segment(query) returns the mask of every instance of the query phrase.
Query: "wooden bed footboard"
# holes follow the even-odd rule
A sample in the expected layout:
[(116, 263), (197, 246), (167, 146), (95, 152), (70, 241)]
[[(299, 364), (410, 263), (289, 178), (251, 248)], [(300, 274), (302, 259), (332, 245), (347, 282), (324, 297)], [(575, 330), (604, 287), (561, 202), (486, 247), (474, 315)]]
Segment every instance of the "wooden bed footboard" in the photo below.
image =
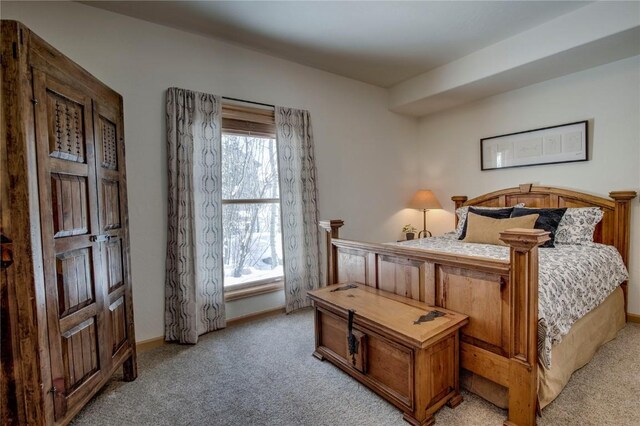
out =
[(339, 239), (339, 229), (344, 223), (338, 220), (320, 222), (320, 226), (326, 231), (327, 247), (327, 276), (329, 284), (352, 281), (465, 314), (470, 317), (470, 323), (461, 330), (461, 367), (509, 388), (509, 416), (505, 423), (511, 425), (535, 425), (537, 389), (538, 246), (548, 240), (548, 233), (540, 230), (512, 229), (501, 234), (501, 239), (510, 246), (510, 261), (506, 261), (437, 252), (382, 244), (368, 243)]

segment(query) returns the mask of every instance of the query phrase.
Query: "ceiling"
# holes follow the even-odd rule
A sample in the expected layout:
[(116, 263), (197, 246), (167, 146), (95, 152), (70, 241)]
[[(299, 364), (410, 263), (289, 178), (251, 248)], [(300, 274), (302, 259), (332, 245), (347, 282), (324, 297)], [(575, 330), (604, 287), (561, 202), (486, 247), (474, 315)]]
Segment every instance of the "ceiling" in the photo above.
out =
[(318, 1), (292, 2), (270, 1), (92, 1), (85, 4), (194, 33), (221, 39), (275, 56), (383, 87), (388, 87), (443, 65), (586, 5), (591, 2), (573, 1), (488, 1), (362, 2), (356, 1), (326, 2)]

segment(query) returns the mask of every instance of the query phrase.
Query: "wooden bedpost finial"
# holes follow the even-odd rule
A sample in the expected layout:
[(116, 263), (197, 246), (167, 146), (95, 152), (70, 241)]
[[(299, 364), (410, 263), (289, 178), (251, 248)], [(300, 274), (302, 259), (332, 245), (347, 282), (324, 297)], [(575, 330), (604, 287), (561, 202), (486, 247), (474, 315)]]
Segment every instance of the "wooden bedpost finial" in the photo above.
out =
[(320, 221), (318, 225), (326, 231), (331, 233), (333, 238), (338, 238), (339, 230), (339, 228), (343, 226), (345, 221), (337, 219), (332, 219), (334, 220), (330, 220)]
[(637, 191), (613, 191), (609, 193), (610, 198), (611, 198), (617, 201), (626, 201), (634, 199), (637, 195)]
[(500, 233), (500, 239), (507, 244), (519, 252), (528, 251), (535, 247), (544, 243), (550, 239), (550, 232), (539, 229), (531, 229), (513, 228)]
[(530, 192), (533, 185), (534, 184), (528, 183), (526, 184), (520, 184), (519, 187), (521, 193), (528, 193)]
[(452, 196), (451, 199), (456, 205), (461, 204), (467, 201), (469, 197), (465, 196)]

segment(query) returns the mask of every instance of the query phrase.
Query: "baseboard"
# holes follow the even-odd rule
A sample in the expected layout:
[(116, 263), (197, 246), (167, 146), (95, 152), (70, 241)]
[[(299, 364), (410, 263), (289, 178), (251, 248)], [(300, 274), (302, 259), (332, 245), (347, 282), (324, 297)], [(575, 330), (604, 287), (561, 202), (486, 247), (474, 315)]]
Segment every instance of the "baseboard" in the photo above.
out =
[(640, 323), (640, 315), (636, 314), (627, 313), (627, 321), (630, 322), (636, 323)]
[[(253, 321), (281, 314), (286, 312), (285, 307), (281, 307), (258, 312), (257, 312), (227, 320), (227, 326), (231, 326)], [(137, 352), (142, 352), (150, 350), (165, 344), (164, 336), (158, 337), (136, 342), (136, 348)]]
[(143, 352), (164, 345), (165, 341), (164, 336), (154, 338), (145, 340), (136, 343), (136, 348), (137, 352)]
[(244, 316), (237, 317), (226, 321), (228, 327), (229, 326), (236, 325), (252, 321), (261, 319), (272, 316), (281, 314), (286, 312), (285, 307), (281, 307), (258, 312), (249, 314)]

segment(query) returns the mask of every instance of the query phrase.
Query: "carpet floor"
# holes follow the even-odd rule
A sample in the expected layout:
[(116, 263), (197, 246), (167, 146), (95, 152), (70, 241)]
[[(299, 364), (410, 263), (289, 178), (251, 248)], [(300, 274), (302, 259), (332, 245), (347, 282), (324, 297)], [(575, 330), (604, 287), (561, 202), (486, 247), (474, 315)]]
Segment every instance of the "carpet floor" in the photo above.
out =
[[(282, 425), (404, 425), (401, 412), (329, 363), (319, 361), (311, 355), (314, 349), (313, 318), (311, 309), (287, 315), (280, 315), (254, 322), (237, 325), (202, 337), (196, 346), (165, 345), (139, 355), (139, 376), (135, 382), (123, 382), (117, 375), (75, 418), (72, 425)], [(613, 341), (601, 348), (591, 363), (575, 373), (565, 390), (538, 418), (538, 425), (640, 425), (640, 325), (628, 324)], [(444, 407), (435, 415), (437, 425), (501, 425), (507, 413), (471, 393), (463, 392), (464, 402), (455, 409)]]

